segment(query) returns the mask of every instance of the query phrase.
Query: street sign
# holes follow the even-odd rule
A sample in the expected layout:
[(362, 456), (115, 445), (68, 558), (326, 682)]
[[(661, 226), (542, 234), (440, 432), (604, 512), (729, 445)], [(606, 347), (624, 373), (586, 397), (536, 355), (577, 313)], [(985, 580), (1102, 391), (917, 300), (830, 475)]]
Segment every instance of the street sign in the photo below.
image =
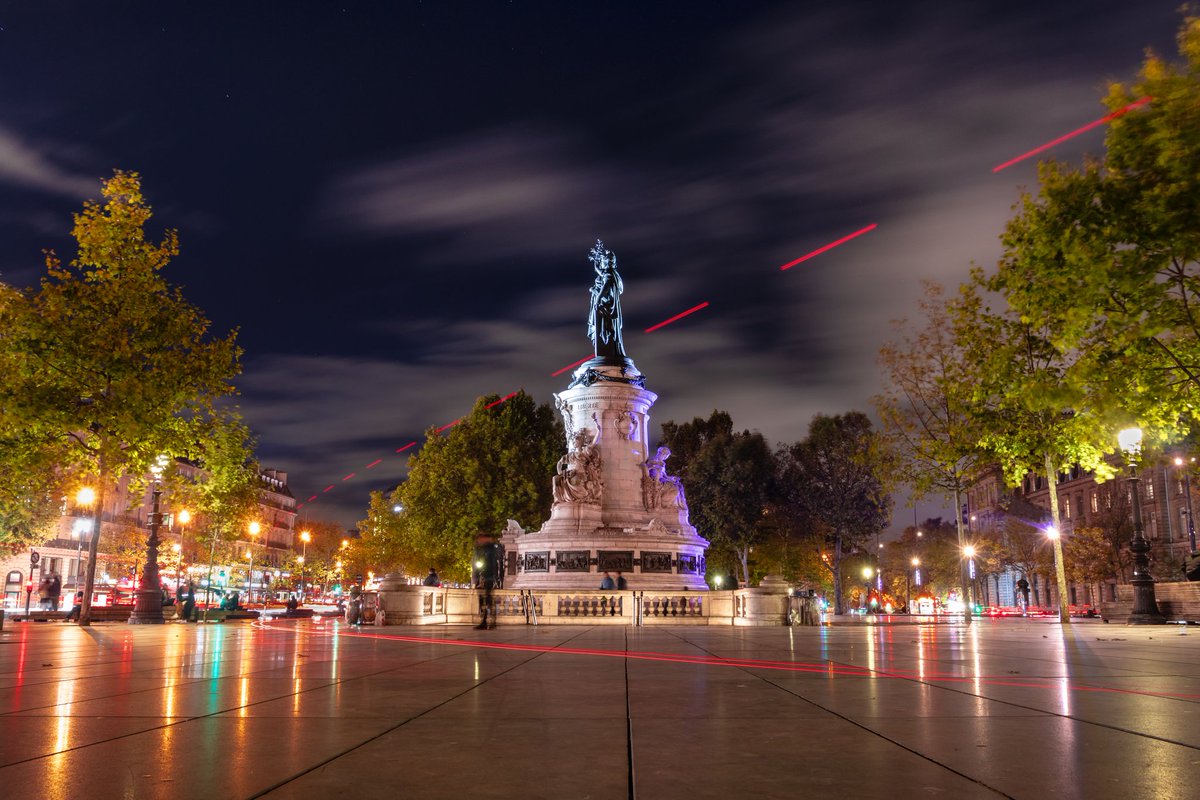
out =
[(30, 560), (31, 566), (37, 566), (40, 560), (40, 554), (36, 551), (31, 551), (30, 556)]

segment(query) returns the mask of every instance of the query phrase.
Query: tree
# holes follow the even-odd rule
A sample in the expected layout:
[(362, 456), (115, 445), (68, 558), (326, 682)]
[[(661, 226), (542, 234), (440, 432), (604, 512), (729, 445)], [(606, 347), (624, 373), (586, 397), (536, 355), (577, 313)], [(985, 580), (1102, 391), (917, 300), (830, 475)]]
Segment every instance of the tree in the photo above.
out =
[(546, 404), (538, 405), (523, 390), (501, 404), (495, 395), (478, 398), (471, 412), (444, 435), (431, 427), (422, 451), (409, 458), (407, 479), (389, 496), (373, 493), (366, 520), (361, 525), (364, 546), (376, 548), (387, 567), (400, 566), (423, 575), (430, 565), (436, 566), (449, 580), (469, 579), (471, 544), (479, 531), (500, 532), (510, 518), (528, 526), (548, 517), (552, 501), (551, 482), (555, 465), (564, 448), (565, 434), (554, 409)]
[[(1077, 350), (1065, 351), (1056, 346), (1057, 328), (1034, 325), (1009, 306), (994, 311), (983, 299), (988, 292), (1005, 293), (1004, 265), (995, 276), (989, 277), (976, 267), (953, 307), (955, 332), (971, 365), (974, 414), (979, 428), (981, 449), (1000, 464), (1007, 484), (1017, 487), (1028, 472), (1042, 472), (1047, 481), (1052, 526), (1062, 531), (1057, 488), (1059, 473), (1073, 465), (1095, 472), (1102, 481), (1114, 473), (1106, 458), (1115, 449), (1114, 422), (1109, 416), (1114, 401), (1101, 385), (1079, 381), (1075, 369), (1083, 355)], [(1070, 622), (1064, 557), (1060, 537), (1053, 540), (1060, 620), (1064, 625)], [(1010, 251), (1005, 259), (1020, 258)]]
[(842, 560), (849, 550), (877, 534), (888, 524), (892, 503), (883, 477), (891, 472), (882, 438), (872, 429), (871, 421), (859, 411), (835, 416), (816, 415), (810, 424), (808, 438), (785, 449), (782, 455), (781, 492), (786, 494), (789, 503), (800, 509), (827, 531), (833, 547), (833, 558), (825, 564), (833, 579), (836, 613), (843, 613), (843, 581)]
[(715, 411), (707, 422), (698, 418), (678, 426), (673, 422), (664, 423), (661, 443), (672, 450), (668, 463), (683, 483), (688, 500), (690, 521), (720, 549), (727, 549), (733, 554), (746, 586), (751, 584), (749, 557), (751, 549), (765, 540), (770, 528), (767, 518), (772, 497), (775, 474), (775, 462), (770, 447), (760, 433), (747, 431), (733, 432), (731, 419), (727, 413)]
[[(20, 300), (8, 296), (2, 361), (8, 380), (0, 388), (1, 430), (25, 429), (29, 442), (66, 473), (81, 472), (94, 476), (97, 494), (94, 530), (99, 530), (105, 491), (124, 475), (140, 478), (159, 455), (188, 457), (195, 454), (217, 398), (230, 394), (240, 355), (232, 333), (222, 339), (209, 336), (209, 320), (162, 277), (162, 271), (179, 252), (178, 236), (170, 229), (157, 244), (146, 239), (145, 227), (152, 213), (143, 196), (138, 173), (118, 171), (102, 185), (103, 202), (87, 201), (73, 220), (77, 255), (67, 266), (51, 251), (46, 256), (47, 273), (36, 291), (20, 292)], [(80, 625), (89, 623), (98, 537), (92, 539)], [(25, 456), (4, 448), (0, 459)]]
[(1040, 165), (1038, 193), (1024, 195), (1003, 239), (1008, 254), (1001, 279), (1011, 306), (1033, 325), (1054, 329), (1058, 348), (1083, 352), (1076, 379), (1116, 387), (1124, 407), (1146, 428), (1163, 436), (1194, 424), (1200, 392), (1200, 317), (1196, 316), (1200, 289), (1200, 187), (1200, 18), (1188, 16), (1177, 35), (1181, 63), (1171, 64), (1150, 53), (1132, 84), (1112, 83), (1105, 102), (1113, 112), (1141, 104), (1108, 125), (1103, 157), (1087, 161), (1080, 169), (1054, 162)]
[[(962, 497), (986, 464), (987, 453), (978, 446), (982, 435), (973, 407), (973, 364), (955, 334), (941, 285), (926, 281), (920, 307), (926, 323), (915, 331), (904, 322), (898, 324), (899, 339), (882, 347), (879, 360), (885, 374), (885, 390), (874, 399), (882, 428), (899, 468), (898, 478), (908, 483), (916, 499), (934, 494), (953, 501), (953, 508), (962, 509)], [(965, 600), (968, 583), (967, 560), (961, 556), (967, 539), (961, 514), (956, 514), (959, 582)], [(969, 623), (973, 616), (968, 604), (964, 603), (964, 619)]]

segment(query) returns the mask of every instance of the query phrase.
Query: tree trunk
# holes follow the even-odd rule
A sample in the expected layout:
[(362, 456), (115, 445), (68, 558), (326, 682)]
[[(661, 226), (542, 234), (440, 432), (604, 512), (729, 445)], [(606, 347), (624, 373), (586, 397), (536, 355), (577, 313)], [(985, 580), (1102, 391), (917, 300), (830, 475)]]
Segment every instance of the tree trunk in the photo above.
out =
[(965, 623), (972, 624), (973, 618), (968, 588), (969, 582), (967, 563), (964, 552), (966, 546), (963, 517), (961, 505), (961, 493), (957, 485), (954, 492), (956, 521), (956, 527), (959, 550), (959, 564), (960, 592), (964, 607), (963, 614)]
[(107, 481), (106, 466), (102, 449), (98, 459), (98, 475), (92, 526), (92, 533), (88, 549), (88, 562), (80, 614), (78, 621), (79, 626), (89, 626), (91, 621), (91, 612), (98, 552), (98, 544), (102, 530), (102, 522), (106, 481)]
[(1059, 596), (1059, 608), (1060, 622), (1065, 625), (1070, 623), (1067, 586), (1062, 539), (1063, 532), (1060, 524), (1059, 507), (1057, 495), (1057, 474), (1053, 464), (1052, 456), (1048, 451), (1045, 456), (1045, 464), (1051, 511), (1052, 524), (1059, 535), (1052, 538), (1055, 567), (1056, 584)]

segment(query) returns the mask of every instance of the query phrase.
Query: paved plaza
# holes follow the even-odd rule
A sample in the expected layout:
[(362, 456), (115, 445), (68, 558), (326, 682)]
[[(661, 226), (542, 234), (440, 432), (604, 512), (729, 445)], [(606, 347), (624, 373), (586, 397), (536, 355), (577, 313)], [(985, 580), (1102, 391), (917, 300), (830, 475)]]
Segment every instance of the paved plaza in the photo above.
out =
[(814, 628), (511, 626), (485, 632), (462, 626), (347, 629), (341, 622), (322, 621), (146, 626), (8, 622), (0, 637), (0, 793), (3, 797), (102, 798), (722, 798), (1196, 798), (1200, 791), (1200, 630), (1176, 626), (1139, 628), (1085, 621), (1066, 630), (1049, 621), (985, 620), (975, 625), (851, 624)]

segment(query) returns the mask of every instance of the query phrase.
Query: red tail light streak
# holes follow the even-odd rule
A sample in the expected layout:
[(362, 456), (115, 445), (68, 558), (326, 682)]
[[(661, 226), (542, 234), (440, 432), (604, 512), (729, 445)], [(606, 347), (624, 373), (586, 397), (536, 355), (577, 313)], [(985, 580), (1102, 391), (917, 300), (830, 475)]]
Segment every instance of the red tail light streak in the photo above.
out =
[(992, 169), (994, 174), (1006, 168), (1036, 155), (1072, 138), (1109, 122), (1131, 111), (1150, 103), (1153, 98), (1146, 96), (1122, 108), (1079, 128), (999, 165)]

